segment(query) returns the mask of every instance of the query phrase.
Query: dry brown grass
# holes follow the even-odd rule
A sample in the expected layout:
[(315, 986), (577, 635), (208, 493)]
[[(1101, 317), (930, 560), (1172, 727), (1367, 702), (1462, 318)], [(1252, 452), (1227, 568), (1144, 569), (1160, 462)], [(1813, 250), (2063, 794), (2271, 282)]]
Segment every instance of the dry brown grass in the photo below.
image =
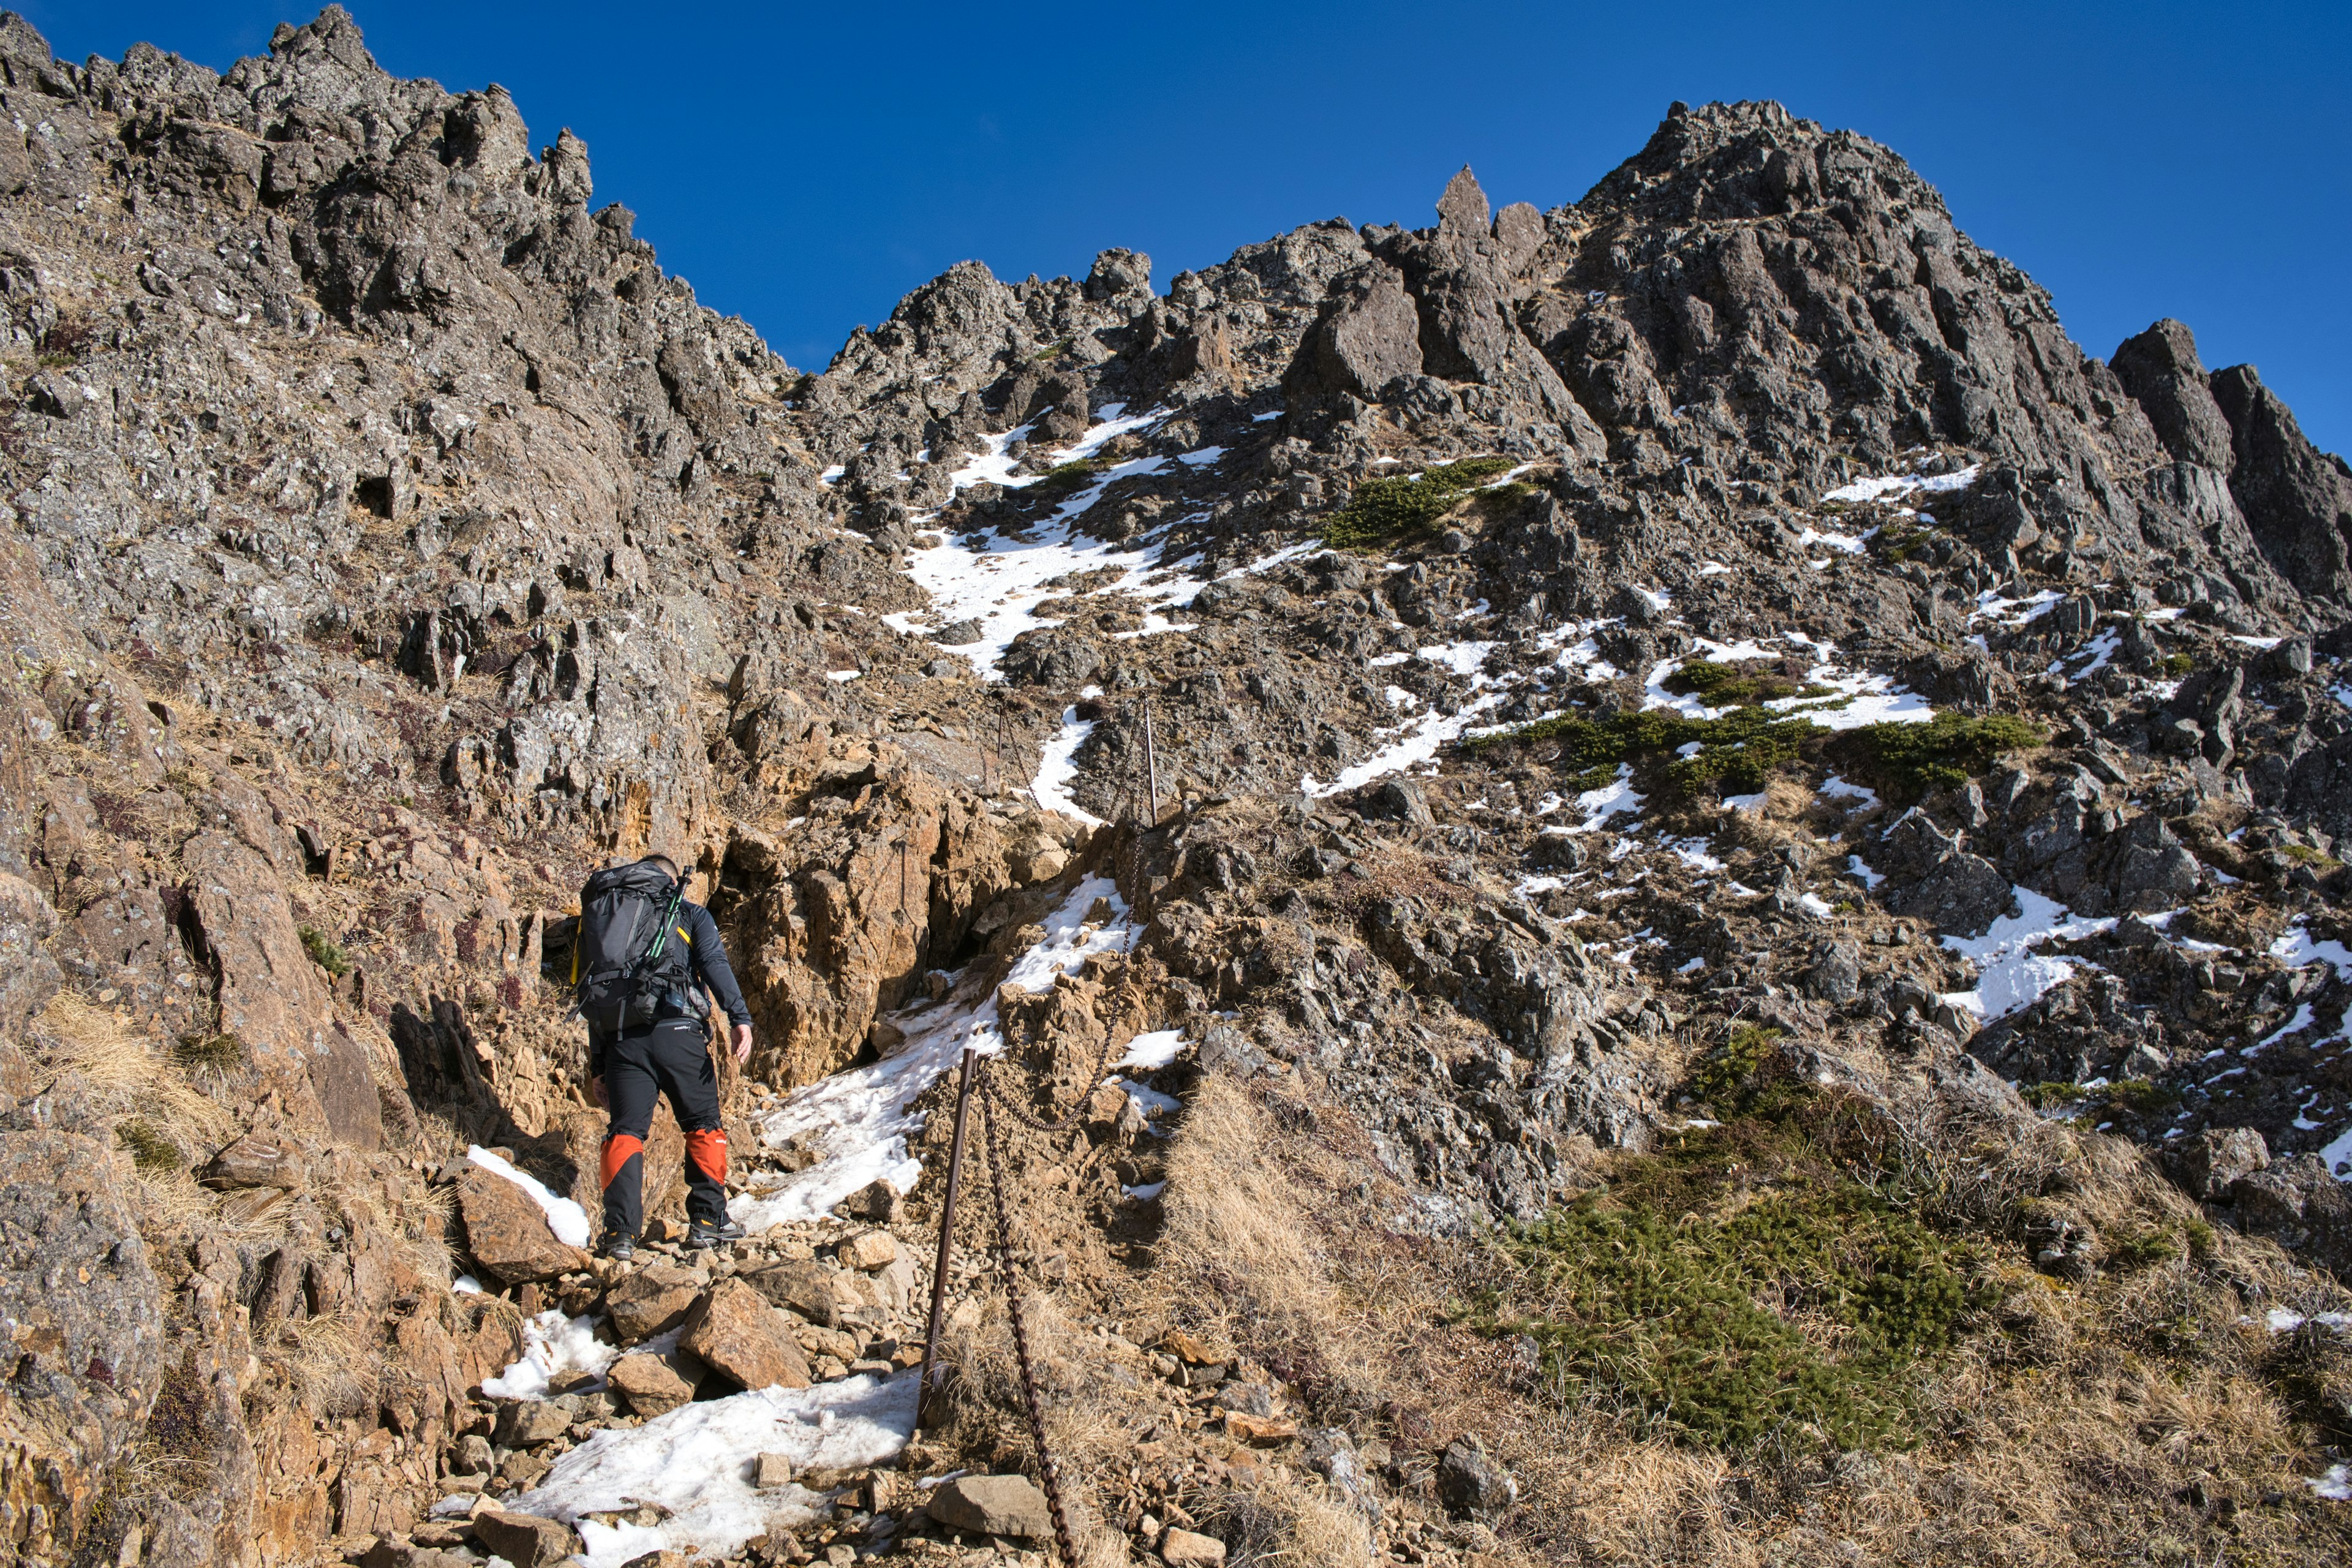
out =
[(320, 1415), (352, 1415), (367, 1408), (376, 1396), (383, 1364), (370, 1342), (372, 1327), (349, 1313), (337, 1313), (291, 1320), (278, 1329), (275, 1342), (262, 1352), (283, 1368), (289, 1391), (306, 1408)]
[[(1024, 1298), (1024, 1317), (1049, 1446), (1062, 1469), (1065, 1508), (1087, 1568), (1116, 1568), (1129, 1560), (1125, 1536), (1105, 1523), (1095, 1499), (1098, 1483), (1124, 1468), (1146, 1406), (1139, 1394), (1101, 1375), (1087, 1335), (1071, 1324), (1055, 1297), (1036, 1292)], [(991, 1288), (946, 1324), (940, 1356), (952, 1373), (944, 1384), (947, 1414), (941, 1436), (950, 1446), (993, 1467), (1013, 1462), (1035, 1475), (1038, 1463), (1027, 1422), (1010, 1317), (1001, 1289)]]
[(203, 1158), (209, 1143), (234, 1125), (229, 1112), (195, 1089), (160, 1047), (132, 1026), (128, 1018), (69, 989), (55, 995), (40, 1016), (39, 1027), (54, 1044), (53, 1066), (78, 1074), (109, 1119), (118, 1123), (136, 1119), (170, 1139), (191, 1163)]
[(1262, 1568), (1269, 1564), (1347, 1568), (1376, 1562), (1371, 1533), (1365, 1519), (1336, 1501), (1328, 1489), (1287, 1470), (1267, 1467), (1259, 1471), (1260, 1478), (1253, 1486), (1223, 1490), (1211, 1498), (1202, 1521), (1228, 1542), (1231, 1568)]

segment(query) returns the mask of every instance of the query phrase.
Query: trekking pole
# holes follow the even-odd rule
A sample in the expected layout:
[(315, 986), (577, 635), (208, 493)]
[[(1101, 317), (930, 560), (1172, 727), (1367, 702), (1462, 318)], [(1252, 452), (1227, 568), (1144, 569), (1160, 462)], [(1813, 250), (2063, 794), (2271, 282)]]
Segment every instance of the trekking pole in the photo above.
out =
[(943, 1323), (944, 1300), (951, 1252), (955, 1208), (961, 1186), (970, 1107), (979, 1052), (968, 1045), (962, 1054), (950, 1156), (941, 1213), (925, 1347), (919, 1386), (918, 1420), (920, 1425), (932, 1394), (932, 1374)]

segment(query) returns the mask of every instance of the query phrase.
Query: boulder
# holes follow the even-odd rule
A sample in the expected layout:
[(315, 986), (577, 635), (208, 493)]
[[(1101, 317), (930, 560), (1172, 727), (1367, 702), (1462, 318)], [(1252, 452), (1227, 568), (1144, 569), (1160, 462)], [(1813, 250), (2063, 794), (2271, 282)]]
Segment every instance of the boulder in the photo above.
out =
[(836, 1208), (851, 1218), (862, 1219), (879, 1224), (888, 1224), (896, 1218), (900, 1196), (898, 1190), (886, 1180), (877, 1180), (846, 1197)]
[(571, 1529), (553, 1520), (493, 1509), (476, 1515), (473, 1521), (478, 1543), (488, 1552), (519, 1568), (551, 1568), (573, 1553), (575, 1542)]
[(62, 977), (47, 947), (59, 922), (57, 912), (38, 888), (21, 878), (0, 869), (0, 1024), (13, 1032), (26, 1024), (46, 1006), (58, 989)]
[(142, 1434), (163, 1373), (163, 1300), (121, 1177), (123, 1163), (97, 1140), (65, 1131), (17, 1124), (0, 1136), (0, 1323), (6, 1324), (11, 1368), (0, 1402), (0, 1535), (11, 1550), (10, 1562), (64, 1562), (107, 1491), (109, 1474)]
[(561, 1241), (554, 1235), (538, 1204), (519, 1186), (495, 1173), (470, 1164), (457, 1183), (459, 1209), (471, 1255), (484, 1270), (507, 1285), (546, 1279), (588, 1268), (591, 1259), (587, 1254)]
[(1423, 368), (1419, 312), (1400, 272), (1382, 262), (1367, 263), (1334, 286), (1334, 298), (1303, 341), (1285, 378), (1286, 391), (1305, 401), (1343, 394), (1368, 403), (1379, 402), (1385, 388), (1401, 378), (1418, 375)]
[(666, 1358), (652, 1354), (640, 1353), (619, 1357), (607, 1373), (610, 1384), (624, 1398), (632, 1413), (648, 1419), (691, 1402), (696, 1389)]
[(1163, 1535), (1159, 1547), (1160, 1559), (1171, 1568), (1202, 1568), (1205, 1565), (1222, 1564), (1225, 1561), (1227, 1549), (1224, 1542), (1213, 1537), (1177, 1528), (1169, 1528)]
[(805, 1388), (812, 1383), (807, 1364), (790, 1323), (757, 1290), (739, 1279), (721, 1280), (690, 1311), (679, 1346), (748, 1390), (779, 1386), (790, 1389)]
[(1440, 1502), (1456, 1518), (1490, 1519), (1508, 1509), (1517, 1497), (1517, 1482), (1488, 1457), (1480, 1439), (1474, 1435), (1464, 1435), (1448, 1445), (1435, 1472), (1435, 1487)]
[(301, 1163), (279, 1143), (249, 1136), (240, 1138), (217, 1153), (200, 1173), (205, 1184), (220, 1189), (272, 1188), (299, 1191), (304, 1174)]
[(702, 1288), (691, 1272), (675, 1265), (657, 1262), (625, 1275), (609, 1289), (603, 1303), (619, 1343), (634, 1345), (678, 1325), (694, 1304)]
[(499, 1448), (531, 1447), (562, 1437), (573, 1421), (573, 1412), (557, 1401), (527, 1399), (502, 1407), (495, 1429), (495, 1442)]
[(2179, 1184), (2193, 1196), (2204, 1202), (2227, 1202), (2231, 1184), (2269, 1166), (2271, 1157), (2261, 1131), (2249, 1127), (2209, 1128), (2189, 1142), (2175, 1157)]
[(836, 1247), (836, 1257), (845, 1268), (866, 1271), (879, 1269), (897, 1260), (899, 1255), (896, 1239), (887, 1231), (875, 1230), (862, 1233), (845, 1239)]
[(812, 1260), (797, 1260), (775, 1264), (738, 1277), (769, 1301), (794, 1312), (806, 1321), (828, 1327), (837, 1326), (845, 1313), (873, 1304), (857, 1275)]
[(2306, 1153), (2274, 1163), (2233, 1183), (2230, 1190), (2241, 1227), (2252, 1233), (2270, 1237), (2340, 1276), (2352, 1276), (2352, 1188), (2334, 1178), (2318, 1154)]
[(945, 1526), (969, 1533), (1002, 1536), (1025, 1540), (1045, 1540), (1052, 1535), (1052, 1523), (1045, 1494), (1026, 1478), (1016, 1474), (962, 1478), (946, 1482), (933, 1490), (926, 1505), (930, 1519)]

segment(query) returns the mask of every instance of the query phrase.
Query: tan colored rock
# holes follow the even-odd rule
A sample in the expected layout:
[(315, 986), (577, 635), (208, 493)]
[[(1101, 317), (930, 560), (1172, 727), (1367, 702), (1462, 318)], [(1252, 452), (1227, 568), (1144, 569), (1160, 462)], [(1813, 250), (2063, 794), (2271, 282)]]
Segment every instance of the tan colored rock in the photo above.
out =
[(843, 1312), (872, 1304), (858, 1275), (812, 1260), (795, 1260), (780, 1263), (738, 1276), (769, 1301), (789, 1310), (811, 1322), (828, 1327), (837, 1324)]
[(576, 1544), (571, 1530), (556, 1521), (493, 1509), (478, 1513), (473, 1520), (478, 1542), (487, 1552), (508, 1561), (515, 1568), (551, 1568), (572, 1553)]
[(896, 1218), (901, 1194), (887, 1180), (877, 1180), (846, 1197), (836, 1207), (848, 1216), (887, 1225)]
[(900, 1253), (895, 1238), (887, 1231), (875, 1230), (862, 1233), (845, 1239), (837, 1246), (835, 1255), (844, 1267), (863, 1271), (879, 1269), (897, 1260)]
[(1040, 1541), (1052, 1535), (1051, 1517), (1045, 1495), (1026, 1478), (1016, 1474), (962, 1478), (933, 1489), (926, 1507), (930, 1519), (950, 1528), (973, 1533)]
[(696, 1388), (662, 1357), (650, 1354), (632, 1354), (616, 1359), (607, 1374), (613, 1388), (620, 1394), (633, 1414), (648, 1418), (663, 1415), (692, 1401)]
[(793, 1481), (795, 1470), (790, 1456), (778, 1453), (761, 1453), (756, 1459), (753, 1470), (753, 1484), (761, 1490), (783, 1486)]
[(268, 860), (228, 832), (208, 831), (196, 834), (182, 851), (190, 879), (189, 908), (213, 955), (219, 977), (220, 1026), (245, 1043), (264, 1079), (289, 1096), (299, 1115), (314, 1105), (322, 1124), (337, 1140), (370, 1150), (382, 1142), (381, 1108), (366, 1051), (337, 1021), (322, 974), (301, 944), (278, 872)]
[(457, 1184), (458, 1204), (470, 1253), (484, 1270), (509, 1285), (545, 1279), (588, 1268), (589, 1255), (557, 1239), (537, 1203), (511, 1181), (478, 1166), (468, 1166)]
[(1182, 1361), (1194, 1365), (1219, 1365), (1233, 1360), (1231, 1352), (1211, 1345), (1192, 1334), (1181, 1330), (1171, 1330), (1164, 1337), (1161, 1342), (1164, 1349)]
[(755, 1289), (740, 1279), (730, 1279), (718, 1283), (689, 1314), (680, 1346), (748, 1390), (776, 1386), (793, 1389), (810, 1386), (809, 1368), (789, 1323)]
[(1171, 1568), (1204, 1568), (1225, 1562), (1227, 1549), (1224, 1542), (1205, 1535), (1171, 1527), (1162, 1536), (1159, 1548), (1161, 1560)]
[(226, 1189), (266, 1188), (299, 1189), (304, 1174), (301, 1162), (278, 1142), (248, 1136), (240, 1138), (224, 1149), (203, 1169), (202, 1179), (206, 1185)]
[(676, 1265), (657, 1262), (624, 1276), (606, 1292), (604, 1306), (620, 1344), (635, 1344), (678, 1325), (699, 1295), (700, 1287), (691, 1272)]
[(1227, 1434), (1241, 1441), (1256, 1445), (1272, 1445), (1297, 1437), (1298, 1429), (1296, 1422), (1286, 1418), (1255, 1416), (1239, 1412), (1227, 1412), (1224, 1424)]

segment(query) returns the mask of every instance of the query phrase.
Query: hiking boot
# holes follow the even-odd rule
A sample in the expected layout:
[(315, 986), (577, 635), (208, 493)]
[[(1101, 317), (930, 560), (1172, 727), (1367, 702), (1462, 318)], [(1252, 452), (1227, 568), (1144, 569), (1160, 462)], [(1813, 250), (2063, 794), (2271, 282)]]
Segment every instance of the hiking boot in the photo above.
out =
[(614, 1235), (605, 1237), (600, 1248), (600, 1256), (618, 1263), (627, 1263), (633, 1260), (635, 1249), (635, 1238), (625, 1235)]
[(729, 1218), (716, 1224), (697, 1220), (690, 1224), (686, 1244), (689, 1248), (706, 1249), (743, 1239), (748, 1233), (741, 1225)]

